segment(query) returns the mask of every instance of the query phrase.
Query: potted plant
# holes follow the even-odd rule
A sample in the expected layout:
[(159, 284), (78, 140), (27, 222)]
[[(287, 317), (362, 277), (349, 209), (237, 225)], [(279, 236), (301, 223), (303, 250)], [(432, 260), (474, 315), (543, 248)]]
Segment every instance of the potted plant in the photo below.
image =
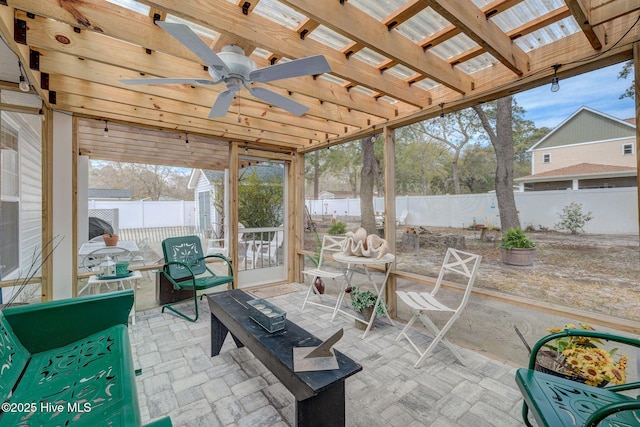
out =
[[(361, 314), (362, 318), (368, 323), (373, 313), (373, 309), (378, 296), (369, 290), (360, 290), (357, 286), (353, 286), (350, 293), (352, 306), (357, 312)], [(384, 315), (385, 309), (389, 311), (389, 307), (385, 303), (384, 308), (381, 304), (377, 306), (376, 315)], [(355, 324), (356, 328), (365, 330), (367, 325), (355, 319)]]
[(504, 233), (500, 244), (501, 250), (502, 262), (510, 265), (525, 266), (529, 266), (533, 264), (535, 259), (536, 249), (535, 243), (529, 239), (525, 233), (519, 228), (510, 228)]
[[(548, 349), (538, 353), (535, 366), (536, 370), (571, 379), (591, 386), (603, 387), (609, 383), (617, 385), (624, 384), (626, 380), (627, 355), (621, 355), (616, 362), (617, 347), (609, 351), (599, 347), (604, 343), (597, 338), (574, 335), (554, 339), (544, 346)], [(596, 330), (588, 324), (581, 323), (579, 327), (583, 330)], [(554, 333), (561, 332), (563, 328), (548, 328), (547, 332)], [(575, 325), (567, 324), (564, 329), (576, 329)]]
[(118, 241), (118, 235), (114, 233), (111, 229), (105, 229), (103, 232), (103, 237), (105, 244), (105, 246), (116, 246)]

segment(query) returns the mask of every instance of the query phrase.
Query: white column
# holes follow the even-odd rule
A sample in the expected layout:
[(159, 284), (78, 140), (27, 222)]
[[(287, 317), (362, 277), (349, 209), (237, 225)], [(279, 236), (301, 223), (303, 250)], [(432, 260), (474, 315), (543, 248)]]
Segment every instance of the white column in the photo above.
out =
[(78, 227), (77, 231), (78, 235), (78, 247), (88, 240), (88, 231), (89, 227), (88, 220), (88, 182), (89, 160), (89, 156), (78, 156), (77, 169), (77, 190), (78, 210), (77, 217)]
[(72, 192), (73, 188), (72, 179), (73, 167), (72, 162), (74, 153), (72, 147), (72, 116), (54, 111), (53, 116), (53, 151), (52, 155), (53, 165), (53, 210), (52, 214), (53, 230), (53, 236), (64, 237), (53, 253), (52, 298), (54, 300), (72, 297), (72, 259), (78, 254), (73, 253), (73, 237)]

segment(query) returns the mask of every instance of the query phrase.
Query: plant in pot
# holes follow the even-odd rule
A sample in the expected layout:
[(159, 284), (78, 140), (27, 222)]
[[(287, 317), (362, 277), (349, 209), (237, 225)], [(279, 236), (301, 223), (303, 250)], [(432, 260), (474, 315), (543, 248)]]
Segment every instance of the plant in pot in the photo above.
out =
[(536, 246), (534, 242), (530, 240), (528, 236), (519, 228), (510, 228), (504, 233), (500, 244), (501, 250), (502, 262), (506, 264), (520, 266), (528, 266), (532, 265), (535, 259), (536, 250)]
[(111, 229), (105, 229), (103, 232), (103, 238), (106, 246), (116, 246), (118, 241), (118, 235), (114, 233)]
[[(353, 286), (350, 293), (352, 306), (357, 312), (361, 314), (362, 318), (368, 323), (373, 313), (373, 310), (378, 296), (369, 290), (360, 290), (357, 286)], [(376, 310), (376, 315), (384, 315), (386, 308), (387, 312), (389, 309), (388, 305), (384, 304), (384, 309), (381, 303)], [(366, 329), (366, 325), (355, 319), (355, 327), (363, 330)]]

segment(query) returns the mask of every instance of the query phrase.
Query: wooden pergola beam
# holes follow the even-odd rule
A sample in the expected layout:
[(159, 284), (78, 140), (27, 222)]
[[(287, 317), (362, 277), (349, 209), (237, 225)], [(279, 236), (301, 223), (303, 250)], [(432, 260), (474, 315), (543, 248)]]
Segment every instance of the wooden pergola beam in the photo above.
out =
[(522, 75), (530, 69), (529, 58), (527, 54), (516, 45), (512, 44), (508, 36), (493, 22), (485, 19), (485, 14), (469, 0), (459, 0), (455, 2), (444, 0), (422, 0), (429, 6), (446, 19), (453, 24), (497, 59), (505, 66), (517, 75)]
[[(454, 70), (443, 60), (430, 52), (426, 52), (414, 43), (399, 33), (392, 31), (388, 31), (386, 25), (348, 3), (331, 2), (321, 3), (314, 0), (280, 0), (285, 4), (303, 14), (350, 39), (360, 43), (386, 57), (398, 62), (415, 71), (421, 73), (453, 90), (463, 94), (471, 90), (471, 78), (460, 70)], [(359, 25), (349, 25), (357, 21)], [(380, 37), (381, 31), (384, 37)]]
[(604, 30), (601, 28), (597, 28), (591, 25), (589, 21), (588, 13), (580, 0), (564, 0), (568, 8), (591, 45), (595, 49), (601, 49), (604, 41)]

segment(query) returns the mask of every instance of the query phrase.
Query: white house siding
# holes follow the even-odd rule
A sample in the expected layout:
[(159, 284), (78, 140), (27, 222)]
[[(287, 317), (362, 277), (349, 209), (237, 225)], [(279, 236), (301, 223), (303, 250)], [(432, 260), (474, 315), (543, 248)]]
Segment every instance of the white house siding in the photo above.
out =
[[(536, 170), (532, 172), (537, 174), (578, 164), (586, 163), (621, 166), (636, 167), (636, 153), (623, 155), (623, 145), (636, 143), (634, 138), (622, 138), (608, 141), (600, 141), (564, 146), (537, 149), (533, 151), (533, 164)], [(546, 153), (550, 155), (550, 163), (543, 163), (543, 157)]]
[[(210, 192), (214, 188), (201, 170), (194, 190), (194, 198), (196, 206), (195, 211), (197, 217), (195, 221), (196, 225), (200, 225), (200, 206), (199, 193), (204, 192)], [(214, 208), (210, 205), (210, 211), (212, 218), (210, 218), (209, 223), (214, 223), (219, 222)], [(213, 203), (213, 195), (211, 195), (210, 202)]]
[[(19, 132), (19, 163), (20, 189), (19, 202), (20, 228), (19, 232), (20, 238), (20, 270), (28, 269), (32, 261), (34, 252), (38, 253), (42, 245), (42, 172), (41, 133), (42, 122), (39, 115), (2, 112), (4, 119)], [(18, 276), (20, 272), (16, 272), (2, 279), (10, 279)]]

